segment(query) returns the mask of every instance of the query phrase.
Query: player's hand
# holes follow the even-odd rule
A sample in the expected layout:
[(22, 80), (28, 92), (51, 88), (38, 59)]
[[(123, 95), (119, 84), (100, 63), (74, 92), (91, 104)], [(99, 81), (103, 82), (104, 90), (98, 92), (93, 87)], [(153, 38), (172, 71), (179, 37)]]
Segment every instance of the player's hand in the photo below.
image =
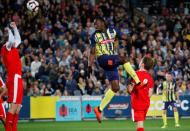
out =
[(178, 102), (176, 103), (181, 104), (181, 101), (179, 100), (176, 101)]
[(134, 85), (130, 84), (129, 84), (127, 88), (127, 91), (130, 95), (134, 87)]
[(17, 27), (15, 22), (11, 22), (10, 25), (12, 28), (16, 28)]

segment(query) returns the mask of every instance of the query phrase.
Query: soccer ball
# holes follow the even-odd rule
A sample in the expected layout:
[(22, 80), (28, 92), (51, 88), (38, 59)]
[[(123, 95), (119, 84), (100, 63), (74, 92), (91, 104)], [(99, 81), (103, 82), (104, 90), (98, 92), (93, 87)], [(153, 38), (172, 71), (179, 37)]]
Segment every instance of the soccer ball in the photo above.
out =
[(27, 3), (27, 7), (30, 11), (35, 12), (37, 12), (39, 8), (39, 3), (35, 0), (29, 0)]

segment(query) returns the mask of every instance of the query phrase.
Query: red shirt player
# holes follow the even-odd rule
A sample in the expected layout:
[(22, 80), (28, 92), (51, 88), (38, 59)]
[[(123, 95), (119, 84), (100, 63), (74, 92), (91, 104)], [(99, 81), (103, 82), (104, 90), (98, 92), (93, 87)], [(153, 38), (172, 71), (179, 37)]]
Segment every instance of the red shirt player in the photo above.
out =
[(7, 91), (7, 88), (6, 88), (4, 83), (1, 77), (0, 78), (0, 119), (4, 125), (5, 127), (5, 117), (6, 119), (5, 110), (3, 104), (3, 99), (2, 96), (3, 98), (3, 94), (4, 96)]
[(146, 83), (148, 83), (143, 87), (139, 88), (138, 89), (134, 83), (133, 79), (131, 83), (128, 87), (128, 92), (131, 93), (131, 105), (132, 107), (131, 112), (132, 120), (136, 123), (137, 127), (137, 131), (144, 131), (143, 122), (146, 118), (146, 115), (150, 105), (150, 98), (153, 92), (153, 80), (150, 75), (149, 75), (147, 71), (152, 68), (153, 64), (151, 57), (147, 56), (145, 56), (141, 61), (139, 65), (140, 71), (137, 71), (136, 73), (139, 78), (141, 82)]
[[(17, 48), (21, 42), (20, 34), (19, 33), (16, 26), (15, 22), (11, 22), (10, 24), (10, 28), (12, 28), (13, 32), (9, 28), (5, 28), (8, 33), (8, 40), (4, 45), (1, 50), (1, 55), (3, 59), (3, 62), (7, 71), (7, 80), (6, 85), (8, 89), (8, 98), (7, 102), (11, 104), (11, 105), (8, 112), (7, 111), (6, 127), (6, 131), (11, 131), (11, 127), (12, 129), (12, 131), (17, 131), (17, 127), (18, 115), (20, 111), (21, 107), (22, 100), (23, 96), (23, 92), (22, 75), (22, 70), (21, 62)], [(13, 34), (14, 31), (14, 36)]]

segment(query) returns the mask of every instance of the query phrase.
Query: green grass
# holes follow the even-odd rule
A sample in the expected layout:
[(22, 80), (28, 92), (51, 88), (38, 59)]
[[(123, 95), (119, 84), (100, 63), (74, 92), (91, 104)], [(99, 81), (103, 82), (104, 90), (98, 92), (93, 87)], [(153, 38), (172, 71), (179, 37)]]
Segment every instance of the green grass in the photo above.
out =
[[(70, 122), (19, 122), (18, 125), (18, 131), (136, 131), (135, 124), (130, 120), (106, 120), (104, 121), (100, 124), (93, 120), (94, 121), (90, 121)], [(146, 120), (144, 124), (145, 130), (146, 131), (190, 131), (190, 119), (180, 119), (180, 123), (181, 127), (179, 128), (175, 128), (174, 125), (174, 121), (173, 119), (169, 119), (168, 122), (168, 128), (164, 129), (159, 128), (162, 126), (162, 122), (161, 118), (160, 120), (151, 119), (153, 120)], [(3, 128), (2, 124), (0, 122), (0, 131), (4, 131)]]

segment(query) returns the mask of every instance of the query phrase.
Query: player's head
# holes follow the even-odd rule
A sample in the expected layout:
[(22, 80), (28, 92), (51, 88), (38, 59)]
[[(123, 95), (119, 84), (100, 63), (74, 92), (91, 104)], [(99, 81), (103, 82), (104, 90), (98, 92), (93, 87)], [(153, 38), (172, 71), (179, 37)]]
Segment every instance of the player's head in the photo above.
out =
[(95, 20), (95, 22), (94, 22), (96, 30), (103, 30), (105, 27), (105, 22), (103, 18), (99, 17), (98, 16)]
[(172, 75), (171, 71), (170, 73), (169, 71), (166, 75), (166, 80), (169, 82), (171, 82), (173, 78)]
[(140, 70), (141, 69), (150, 70), (153, 66), (153, 61), (151, 57), (149, 56), (144, 56), (141, 61), (139, 65)]

